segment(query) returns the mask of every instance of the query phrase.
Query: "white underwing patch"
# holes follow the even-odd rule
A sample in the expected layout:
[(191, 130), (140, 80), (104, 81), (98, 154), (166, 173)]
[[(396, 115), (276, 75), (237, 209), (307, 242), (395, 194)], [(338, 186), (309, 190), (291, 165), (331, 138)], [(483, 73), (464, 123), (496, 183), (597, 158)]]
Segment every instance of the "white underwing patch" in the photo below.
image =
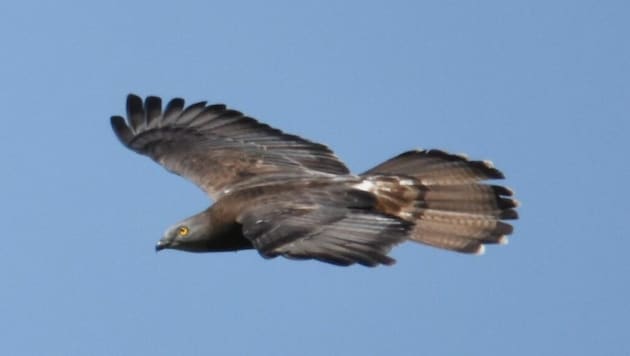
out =
[(360, 190), (370, 192), (374, 189), (375, 185), (373, 182), (367, 179), (363, 179), (360, 183), (354, 185), (353, 187)]

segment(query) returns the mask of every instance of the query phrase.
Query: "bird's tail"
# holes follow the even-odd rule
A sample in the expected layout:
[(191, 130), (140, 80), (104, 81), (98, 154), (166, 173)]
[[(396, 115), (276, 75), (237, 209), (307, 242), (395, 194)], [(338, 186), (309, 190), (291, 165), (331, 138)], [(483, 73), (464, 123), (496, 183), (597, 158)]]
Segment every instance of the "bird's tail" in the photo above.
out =
[(377, 198), (377, 209), (386, 214), (395, 216), (413, 224), (413, 229), (410, 233), (411, 240), (446, 249), (468, 253), (483, 253), (485, 244), (507, 243), (507, 236), (513, 232), (512, 226), (504, 221), (518, 218), (516, 210), (518, 203), (512, 196), (512, 191), (506, 187), (481, 183), (483, 180), (504, 178), (503, 174), (488, 161), (470, 161), (465, 156), (449, 154), (438, 150), (422, 150), (405, 152), (363, 173), (363, 188), (372, 192)]

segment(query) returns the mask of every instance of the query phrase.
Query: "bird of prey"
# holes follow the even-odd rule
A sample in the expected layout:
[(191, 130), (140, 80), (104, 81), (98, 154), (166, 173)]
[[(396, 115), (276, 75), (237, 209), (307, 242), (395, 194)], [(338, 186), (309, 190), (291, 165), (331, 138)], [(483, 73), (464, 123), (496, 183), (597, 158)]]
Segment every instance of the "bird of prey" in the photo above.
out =
[(503, 220), (517, 219), (516, 202), (510, 189), (483, 181), (505, 178), (489, 161), (475, 161), (439, 150), (414, 150), (402, 153), (360, 174), (353, 174), (328, 147), (276, 129), (220, 104), (211, 105), (201, 102), (186, 106), (184, 100), (177, 98), (170, 100), (163, 109), (160, 97), (149, 96), (144, 99), (130, 93), (127, 99), (126, 117), (111, 116), (112, 127), (119, 140), (129, 149), (150, 157), (170, 171), (194, 182), (215, 201), (209, 208), (170, 227), (156, 245), (156, 250), (173, 249), (194, 252), (212, 252), (256, 249), (265, 259), (280, 256), (296, 259), (312, 259), (343, 266), (358, 263), (365, 266), (390, 265), (396, 261), (388, 255), (393, 246), (408, 240), (463, 253), (483, 253), (485, 244), (505, 243), (514, 228)]

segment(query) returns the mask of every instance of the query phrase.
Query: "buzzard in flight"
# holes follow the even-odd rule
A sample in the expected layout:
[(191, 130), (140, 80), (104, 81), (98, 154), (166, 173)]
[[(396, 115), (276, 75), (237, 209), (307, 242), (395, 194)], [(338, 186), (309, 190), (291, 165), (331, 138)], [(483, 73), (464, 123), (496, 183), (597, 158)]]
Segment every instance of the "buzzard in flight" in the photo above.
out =
[(464, 253), (482, 253), (486, 244), (505, 243), (513, 228), (503, 220), (517, 219), (512, 191), (502, 186), (482, 183), (486, 180), (505, 178), (489, 161), (475, 161), (439, 150), (418, 150), (402, 153), (361, 174), (353, 175), (328, 147), (278, 130), (223, 105), (208, 105), (202, 102), (186, 106), (183, 99), (172, 99), (163, 109), (160, 97), (150, 96), (144, 99), (130, 94), (127, 99), (127, 119), (117, 115), (110, 118), (113, 130), (122, 143), (131, 150), (150, 157), (170, 171), (193, 181), (216, 202), (207, 209), (168, 228), (155, 250), (172, 249), (196, 252), (234, 251), (254, 248), (265, 258), (281, 256), (297, 259), (314, 259), (338, 265), (362, 264), (366, 266), (391, 265), (396, 261), (387, 255), (393, 246), (408, 240)]

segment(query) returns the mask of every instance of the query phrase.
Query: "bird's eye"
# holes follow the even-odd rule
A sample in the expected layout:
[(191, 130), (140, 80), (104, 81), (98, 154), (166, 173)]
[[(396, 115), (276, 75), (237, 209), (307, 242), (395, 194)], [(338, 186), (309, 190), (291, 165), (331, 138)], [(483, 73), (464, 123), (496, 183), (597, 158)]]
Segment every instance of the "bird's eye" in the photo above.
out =
[(178, 235), (183, 237), (189, 234), (189, 228), (186, 226), (180, 226), (178, 229)]

